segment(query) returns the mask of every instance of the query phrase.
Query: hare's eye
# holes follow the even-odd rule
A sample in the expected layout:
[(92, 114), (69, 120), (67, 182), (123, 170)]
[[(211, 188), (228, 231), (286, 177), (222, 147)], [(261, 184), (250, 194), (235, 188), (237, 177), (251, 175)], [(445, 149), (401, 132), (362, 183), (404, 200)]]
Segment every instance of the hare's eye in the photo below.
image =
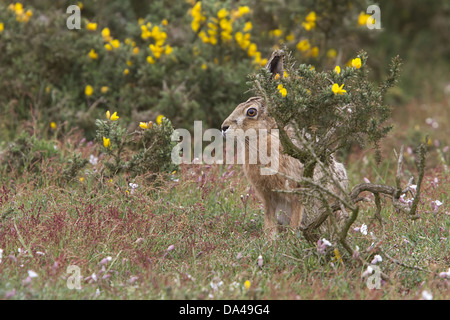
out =
[(254, 108), (249, 108), (247, 111), (247, 116), (252, 117), (256, 116), (257, 112), (258, 111)]

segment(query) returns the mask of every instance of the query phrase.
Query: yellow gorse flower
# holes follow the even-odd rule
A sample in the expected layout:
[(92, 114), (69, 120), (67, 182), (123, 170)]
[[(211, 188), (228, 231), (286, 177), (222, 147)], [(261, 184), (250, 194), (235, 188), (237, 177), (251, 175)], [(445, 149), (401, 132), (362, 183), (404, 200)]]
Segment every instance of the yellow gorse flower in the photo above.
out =
[(95, 31), (97, 28), (97, 23), (95, 23), (89, 22), (86, 27), (87, 29), (91, 31)]
[(202, 13), (201, 1), (198, 1), (194, 6), (191, 11), (191, 15), (193, 18), (193, 20), (191, 24), (191, 27), (194, 32), (197, 32), (200, 28), (201, 24), (206, 20), (206, 15), (205, 17)]
[(358, 17), (358, 25), (362, 26), (366, 25), (368, 20), (370, 17), (371, 16), (363, 12), (360, 12), (359, 16)]
[(285, 37), (286, 41), (290, 41), (294, 40), (294, 35), (295, 34), (291, 33)]
[(286, 97), (287, 93), (286, 87), (285, 89), (283, 85), (284, 84), (279, 84), (277, 87), (278, 90), (280, 94), (284, 97)]
[[(239, 31), (235, 33), (235, 39), (241, 48), (241, 49), (245, 50), (249, 47), (251, 43), (250, 39), (251, 35), (248, 33), (243, 34), (243, 33)], [(256, 47), (255, 48), (256, 50)]]
[(21, 22), (28, 22), (30, 18), (33, 14), (31, 10), (29, 10), (25, 11), (22, 4), (18, 2), (17, 3), (13, 3), (8, 6), (8, 9), (15, 12), (16, 16), (16, 21)]
[(313, 11), (307, 15), (305, 19), (307, 21), (303, 22), (302, 21), (302, 25), (305, 29), (305, 30), (309, 31), (315, 28), (316, 24), (316, 18), (317, 20), (316, 13)]
[(111, 142), (109, 138), (107, 138), (103, 137), (103, 144), (105, 148), (109, 148), (111, 146)]
[(111, 120), (114, 121), (118, 120), (119, 118), (119, 116), (117, 116), (117, 112), (114, 112), (112, 116), (111, 114)]
[(251, 285), (250, 281), (248, 280), (247, 279), (244, 283), (244, 286), (246, 290), (250, 290), (249, 289)]
[(249, 21), (245, 23), (243, 30), (245, 32), (251, 31), (253, 27), (252, 22)]
[(276, 37), (280, 37), (283, 33), (284, 32), (280, 29), (273, 29), (275, 30), (271, 30), (269, 33), (269, 35)]
[(173, 49), (170, 45), (166, 45), (164, 53), (166, 54), (164, 55), (170, 55), (173, 51)]
[(50, 125), (51, 129), (54, 130), (58, 127), (57, 126), (55, 122), (51, 122)]
[(351, 61), (352, 67), (353, 67), (357, 69), (359, 69), (361, 66), (361, 60), (360, 58), (359, 58), (352, 59), (352, 63)]
[(101, 89), (101, 93), (104, 94), (108, 92), (109, 88), (106, 86), (102, 86)]
[(332, 90), (335, 95), (339, 94), (342, 95), (347, 92), (343, 88), (344, 84), (343, 83), (340, 87), (336, 82), (334, 85), (333, 83)]
[(89, 97), (93, 94), (94, 91), (92, 86), (91, 85), (87, 85), (85, 88), (85, 95)]
[(337, 74), (340, 74), (341, 70), (342, 69), (338, 66), (336, 66), (334, 70)]
[(228, 10), (227, 11), (224, 7), (223, 9), (219, 10), (217, 14), (217, 16), (219, 19), (223, 19), (227, 17), (229, 13)]
[(159, 59), (164, 51), (165, 51), (164, 47), (158, 46), (159, 45), (150, 44), (149, 47), (152, 52), (154, 57), (157, 59)]
[(117, 116), (117, 112), (114, 112), (111, 116), (109, 109), (106, 113), (107, 120), (108, 119), (112, 121), (115, 121), (119, 119), (119, 116)]
[(109, 42), (111, 39), (110, 33), (110, 29), (108, 28), (104, 28), (101, 32), (101, 34), (105, 41)]
[(143, 129), (148, 129), (152, 128), (153, 123), (151, 122), (153, 121), (148, 121), (150, 122), (140, 122), (139, 127)]
[(4, 30), (4, 23), (0, 23), (0, 35)]
[(313, 11), (311, 12), (307, 15), (305, 19), (306, 21), (311, 23), (312, 22), (316, 22), (317, 17), (315, 12)]
[(98, 58), (98, 54), (96, 53), (94, 49), (91, 49), (88, 55), (89, 55), (90, 58), (94, 60)]
[(162, 119), (165, 118), (163, 115), (159, 115), (156, 119), (156, 123), (159, 125), (163, 124), (162, 123)]
[(240, 6), (238, 9), (239, 15), (242, 16), (246, 14), (250, 13), (250, 7), (246, 6)]
[(309, 50), (310, 48), (310, 44), (308, 39), (304, 39), (299, 42), (298, 43), (296, 46), (298, 50), (303, 52)]
[(252, 57), (255, 56), (258, 51), (257, 50), (257, 45), (255, 43), (251, 43), (249, 46), (248, 51), (247, 49), (248, 56)]
[(119, 48), (120, 46), (120, 41), (116, 39), (115, 39), (110, 42), (113, 48)]

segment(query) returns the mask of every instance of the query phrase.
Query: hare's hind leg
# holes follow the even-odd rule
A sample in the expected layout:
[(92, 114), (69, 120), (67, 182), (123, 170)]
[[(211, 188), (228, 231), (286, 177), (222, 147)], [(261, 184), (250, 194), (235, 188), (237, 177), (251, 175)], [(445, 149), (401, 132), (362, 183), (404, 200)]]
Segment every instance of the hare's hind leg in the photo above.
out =
[(302, 219), (304, 208), (303, 204), (297, 199), (292, 199), (291, 204), (291, 212), (290, 225), (293, 229), (297, 229), (300, 225), (302, 221)]

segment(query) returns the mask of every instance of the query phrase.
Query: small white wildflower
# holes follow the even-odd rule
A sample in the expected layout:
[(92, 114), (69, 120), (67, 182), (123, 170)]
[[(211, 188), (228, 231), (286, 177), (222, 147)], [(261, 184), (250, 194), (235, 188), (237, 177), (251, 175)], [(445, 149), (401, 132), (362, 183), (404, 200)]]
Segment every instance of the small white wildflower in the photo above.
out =
[(382, 257), (379, 255), (375, 255), (373, 260), (372, 260), (371, 264), (377, 264), (378, 262), (382, 262)]
[(103, 265), (107, 263), (112, 260), (112, 257), (109, 256), (105, 258), (100, 261), (100, 265)]
[(139, 188), (138, 187), (138, 185), (134, 183), (129, 183), (129, 186), (133, 189)]
[(217, 291), (219, 288), (220, 287), (223, 285), (223, 281), (220, 281), (216, 283), (212, 281), (211, 280), (210, 285), (213, 290), (213, 291)]
[(327, 246), (331, 246), (331, 243), (327, 240), (324, 238), (323, 237), (322, 242), (323, 244)]
[(422, 299), (425, 300), (431, 300), (433, 299), (433, 295), (429, 292), (425, 290), (423, 291), (422, 292)]
[(38, 274), (35, 272), (31, 270), (28, 270), (28, 274), (30, 278), (34, 278), (38, 277)]
[(418, 185), (412, 185), (408, 187), (410, 188), (409, 189), (415, 192), (416, 192), (417, 186)]
[(361, 228), (360, 226), (360, 231), (363, 235), (367, 235), (367, 232), (368, 228), (366, 224), (362, 224)]
[(98, 164), (98, 157), (95, 157), (95, 156), (91, 154), (89, 160), (90, 163), (95, 166), (96, 165)]
[(258, 257), (258, 266), (261, 267), (263, 266), (263, 259), (261, 255)]

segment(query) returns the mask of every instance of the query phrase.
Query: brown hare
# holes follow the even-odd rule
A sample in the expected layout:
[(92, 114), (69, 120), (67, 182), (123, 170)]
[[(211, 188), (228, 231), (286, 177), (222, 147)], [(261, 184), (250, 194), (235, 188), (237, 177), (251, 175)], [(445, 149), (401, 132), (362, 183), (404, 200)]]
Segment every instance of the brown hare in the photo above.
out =
[[(257, 133), (257, 139), (266, 140), (267, 147), (276, 144), (279, 149), (272, 150), (271, 159), (277, 162), (275, 167), (278, 168), (278, 174), (266, 175), (261, 174), (261, 164), (267, 164), (264, 159), (258, 158), (256, 163), (249, 162), (249, 154), (261, 144), (253, 142), (245, 141), (245, 159), (243, 166), (245, 175), (263, 203), (265, 212), (264, 221), (264, 229), (271, 237), (276, 233), (279, 224), (289, 224), (292, 228), (296, 228), (305, 223), (317, 213), (320, 203), (314, 202), (312, 210), (306, 212), (300, 194), (274, 192), (274, 190), (291, 190), (300, 187), (295, 181), (300, 181), (303, 173), (303, 165), (299, 160), (287, 155), (282, 152), (282, 147), (277, 135), (270, 134), (270, 130), (277, 128), (275, 121), (269, 114), (264, 104), (264, 99), (260, 97), (253, 97), (240, 104), (236, 108), (222, 124), (222, 132), (225, 137), (232, 132), (240, 129), (246, 132), (253, 129), (257, 132), (261, 129), (266, 129), (269, 133), (263, 137)], [(283, 54), (281, 50), (274, 53), (266, 66), (271, 72), (273, 77), (277, 74), (283, 75)], [(342, 164), (333, 160), (332, 167), (336, 180), (340, 182), (343, 189), (347, 190), (347, 176), (345, 168)], [(314, 172), (314, 181), (320, 179), (323, 175), (317, 167)], [(289, 132), (289, 128), (285, 128)]]

